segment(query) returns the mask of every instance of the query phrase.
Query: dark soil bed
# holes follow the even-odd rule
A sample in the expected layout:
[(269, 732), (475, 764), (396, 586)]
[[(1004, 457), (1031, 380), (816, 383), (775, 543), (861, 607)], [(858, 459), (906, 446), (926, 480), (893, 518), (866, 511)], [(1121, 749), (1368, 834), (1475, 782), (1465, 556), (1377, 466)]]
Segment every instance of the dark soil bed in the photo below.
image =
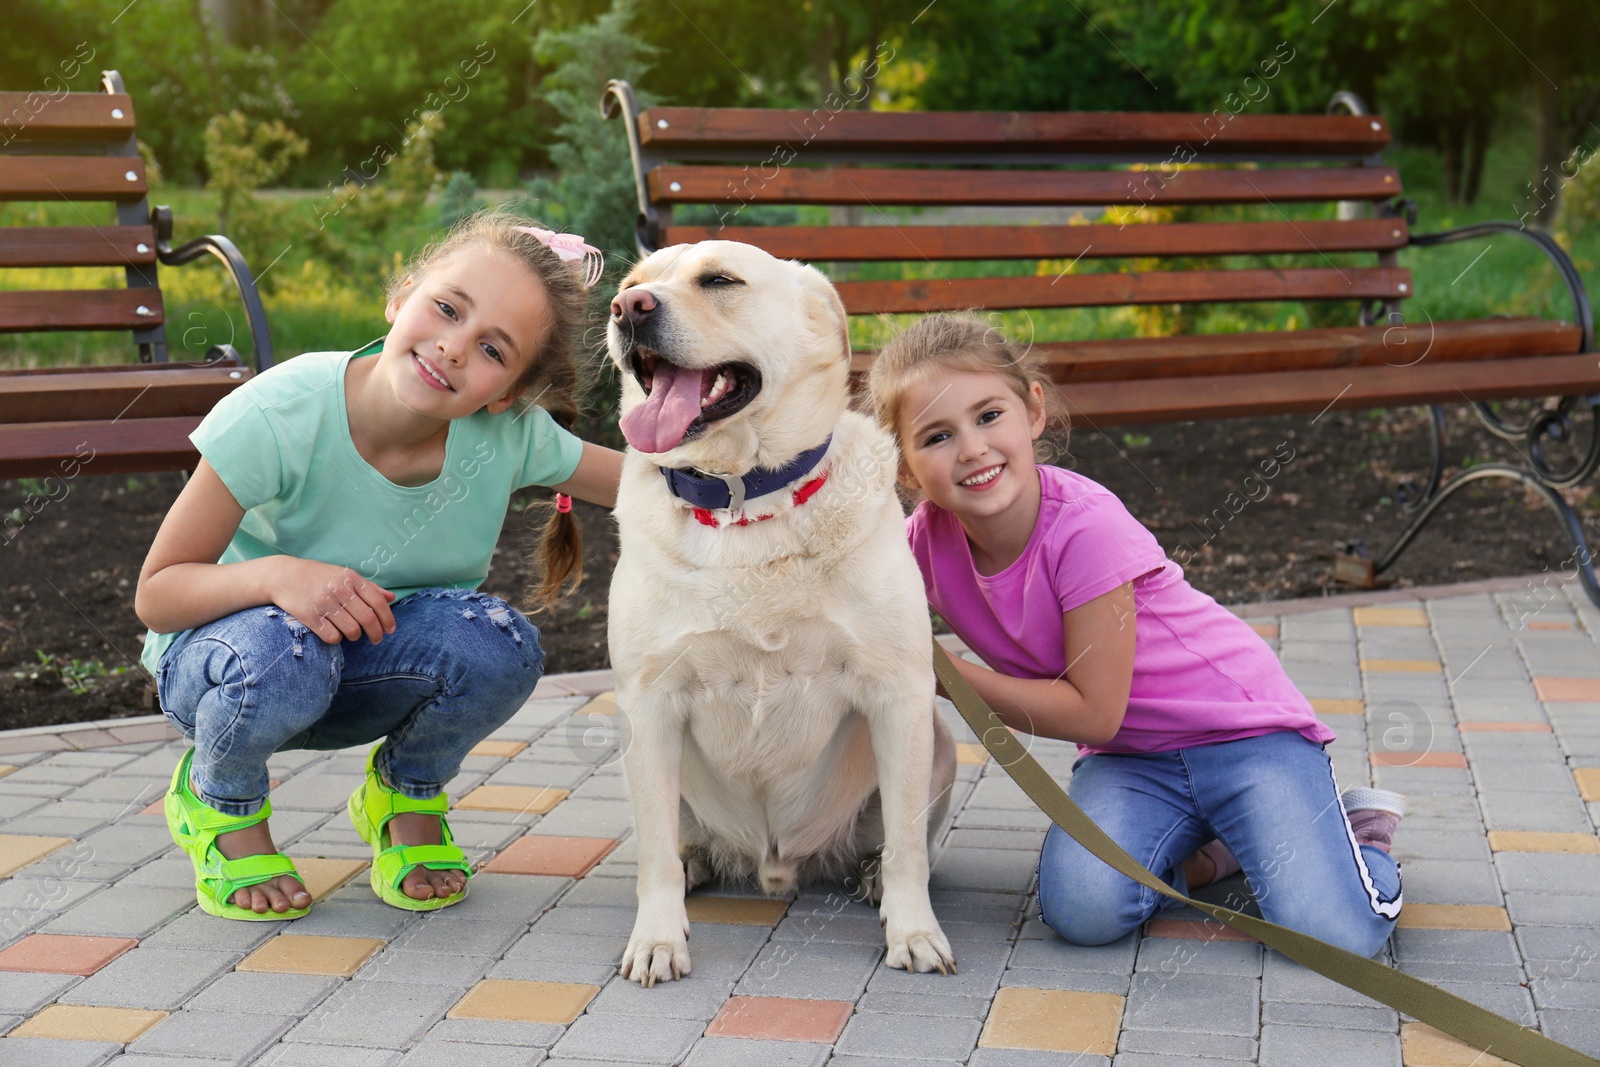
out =
[[(1377, 553), (1404, 523), (1393, 498), (1396, 477), (1421, 477), (1427, 460), (1426, 411), (1409, 409), (1392, 412), (1355, 412), (1144, 427), (1074, 428), (1070, 457), (1061, 461), (1112, 489), (1184, 567), (1191, 582), (1225, 604), (1317, 596), (1333, 592), (1332, 559), (1337, 543), (1359, 536)], [(182, 485), (179, 474), (95, 476), (33, 489), (51, 494), (30, 499), (29, 482), (0, 483), (0, 729), (147, 714), (146, 677), (137, 663), (144, 631), (132, 609), (137, 574), (153, 535)], [(1533, 494), (1505, 483), (1485, 482), (1457, 494), (1384, 579), (1400, 587), (1556, 570), (1572, 555), (1547, 507)], [(606, 594), (616, 551), (615, 529), (606, 511), (578, 503), (586, 544), (586, 578), (581, 588), (552, 614), (533, 617), (543, 632), (550, 672), (606, 667)], [(512, 507), (484, 590), (525, 604), (540, 520)], [(1446, 453), (1451, 466), (1516, 456), (1461, 409), (1450, 413), (1453, 436)], [(1600, 501), (1586, 486), (1571, 496), (1587, 528), (1600, 513)]]

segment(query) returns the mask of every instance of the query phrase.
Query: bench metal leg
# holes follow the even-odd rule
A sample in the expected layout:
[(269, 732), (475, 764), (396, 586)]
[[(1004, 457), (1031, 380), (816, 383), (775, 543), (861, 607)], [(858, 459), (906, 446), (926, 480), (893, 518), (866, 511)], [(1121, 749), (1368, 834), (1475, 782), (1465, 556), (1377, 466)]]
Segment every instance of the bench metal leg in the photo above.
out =
[[(1600, 395), (1563, 398), (1555, 408), (1538, 411), (1525, 423), (1508, 423), (1487, 403), (1474, 403), (1474, 411), (1495, 435), (1515, 446), (1523, 455), (1527, 466), (1504, 463), (1488, 463), (1467, 468), (1443, 481), (1443, 410), (1439, 405), (1431, 406), (1431, 466), (1426, 486), (1419, 492), (1413, 483), (1401, 484), (1396, 493), (1404, 510), (1416, 512), (1408, 525), (1372, 564), (1375, 575), (1388, 569), (1448, 498), (1467, 485), (1490, 478), (1518, 482), (1539, 492), (1560, 520), (1574, 552), (1561, 566), (1571, 565), (1591, 601), (1600, 608), (1600, 583), (1594, 571), (1594, 556), (1579, 518), (1558, 490), (1574, 486), (1592, 474), (1600, 463)], [(1591, 423), (1588, 446), (1573, 464), (1565, 468), (1552, 468), (1543, 450), (1546, 439), (1559, 443), (1574, 440), (1573, 412), (1581, 406), (1587, 408)]]

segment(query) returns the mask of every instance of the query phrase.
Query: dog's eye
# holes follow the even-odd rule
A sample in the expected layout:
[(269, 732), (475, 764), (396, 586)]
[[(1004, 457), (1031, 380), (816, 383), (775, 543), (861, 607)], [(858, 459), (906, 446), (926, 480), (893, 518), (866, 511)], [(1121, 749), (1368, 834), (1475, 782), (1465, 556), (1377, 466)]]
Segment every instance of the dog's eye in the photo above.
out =
[(741, 285), (745, 284), (740, 280), (724, 274), (713, 274), (700, 277), (697, 282), (703, 287), (721, 287)]

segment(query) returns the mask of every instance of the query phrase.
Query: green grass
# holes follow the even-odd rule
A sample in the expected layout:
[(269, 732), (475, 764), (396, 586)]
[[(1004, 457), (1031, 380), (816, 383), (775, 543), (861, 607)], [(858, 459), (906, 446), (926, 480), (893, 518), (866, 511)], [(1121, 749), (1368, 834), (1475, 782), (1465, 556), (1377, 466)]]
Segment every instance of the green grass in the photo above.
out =
[[(264, 299), (277, 359), (307, 351), (352, 349), (383, 333), (383, 275), (351, 277), (314, 258), (317, 209), (328, 204), (320, 191), (283, 191), (274, 195), (291, 206), (283, 242), (289, 251), (269, 267), (270, 252), (254, 257), (252, 268), (272, 274)], [(1404, 304), (1411, 323), (1513, 314), (1569, 319), (1571, 304), (1555, 270), (1529, 242), (1506, 234), (1496, 238), (1400, 252), (1399, 263), (1412, 271), (1416, 296)], [(1413, 232), (1428, 233), (1487, 219), (1516, 219), (1532, 153), (1531, 133), (1513, 128), (1490, 149), (1479, 203), (1468, 209), (1444, 204), (1437, 155), (1399, 145), (1387, 154), (1420, 212)], [(248, 333), (240, 306), (221, 266), (210, 260), (160, 271), (173, 357), (198, 359), (211, 344), (227, 340), (248, 352)], [(1202, 305), (1179, 328), (1210, 333), (1353, 323), (1355, 304), (1311, 306), (1291, 303)], [(1127, 307), (995, 313), (994, 318), (1020, 340), (1064, 340), (1136, 336), (1140, 328), (1139, 311)], [(62, 334), (0, 335), (0, 367), (123, 362), (134, 358), (125, 334)], [(860, 264), (848, 276), (861, 279), (1056, 275), (1065, 262), (1011, 261)], [(121, 287), (120, 269), (0, 271), (0, 290)], [(174, 207), (177, 242), (217, 229), (215, 198), (204, 190), (164, 189), (151, 197)], [(1186, 267), (1372, 266), (1372, 255), (1251, 256), (1187, 261)], [(0, 207), (0, 225), (91, 222), (106, 205), (53, 204)], [(1569, 250), (1590, 288), (1600, 286), (1600, 226), (1591, 226)], [(854, 344), (873, 348), (916, 315), (858, 319), (851, 328)], [(1278, 208), (1214, 208), (1190, 216), (1197, 219), (1278, 219)], [(1292, 219), (1333, 218), (1333, 205), (1284, 205), (1283, 212)], [(827, 208), (804, 207), (783, 212), (799, 223), (826, 222)], [(1125, 262), (1081, 260), (1074, 274), (1125, 268)], [(414, 248), (393, 248), (376, 257), (397, 266)], [(909, 209), (889, 209), (891, 221), (909, 221)], [(429, 232), (419, 224), (418, 242)]]

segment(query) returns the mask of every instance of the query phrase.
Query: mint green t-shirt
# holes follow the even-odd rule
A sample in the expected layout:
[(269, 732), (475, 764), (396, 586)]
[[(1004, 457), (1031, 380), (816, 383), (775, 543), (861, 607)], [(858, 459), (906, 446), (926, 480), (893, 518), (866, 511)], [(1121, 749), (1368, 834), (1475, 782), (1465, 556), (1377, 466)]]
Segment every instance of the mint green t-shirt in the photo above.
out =
[[(572, 477), (581, 456), (582, 443), (537, 405), (493, 415), (484, 410), (449, 423), (442, 473), (428, 484), (409, 488), (393, 483), (364, 460), (352, 441), (345, 400), (345, 375), (348, 361), (377, 353), (372, 346), (357, 353), (307, 353), (276, 365), (222, 399), (189, 437), (246, 513), (218, 563), (233, 563), (279, 554), (346, 566), (396, 594), (396, 602), (419, 589), (432, 587), (477, 588), (486, 578), (512, 492), (524, 486), (558, 484)], [(141, 659), (152, 673), (177, 634), (149, 632)]]

